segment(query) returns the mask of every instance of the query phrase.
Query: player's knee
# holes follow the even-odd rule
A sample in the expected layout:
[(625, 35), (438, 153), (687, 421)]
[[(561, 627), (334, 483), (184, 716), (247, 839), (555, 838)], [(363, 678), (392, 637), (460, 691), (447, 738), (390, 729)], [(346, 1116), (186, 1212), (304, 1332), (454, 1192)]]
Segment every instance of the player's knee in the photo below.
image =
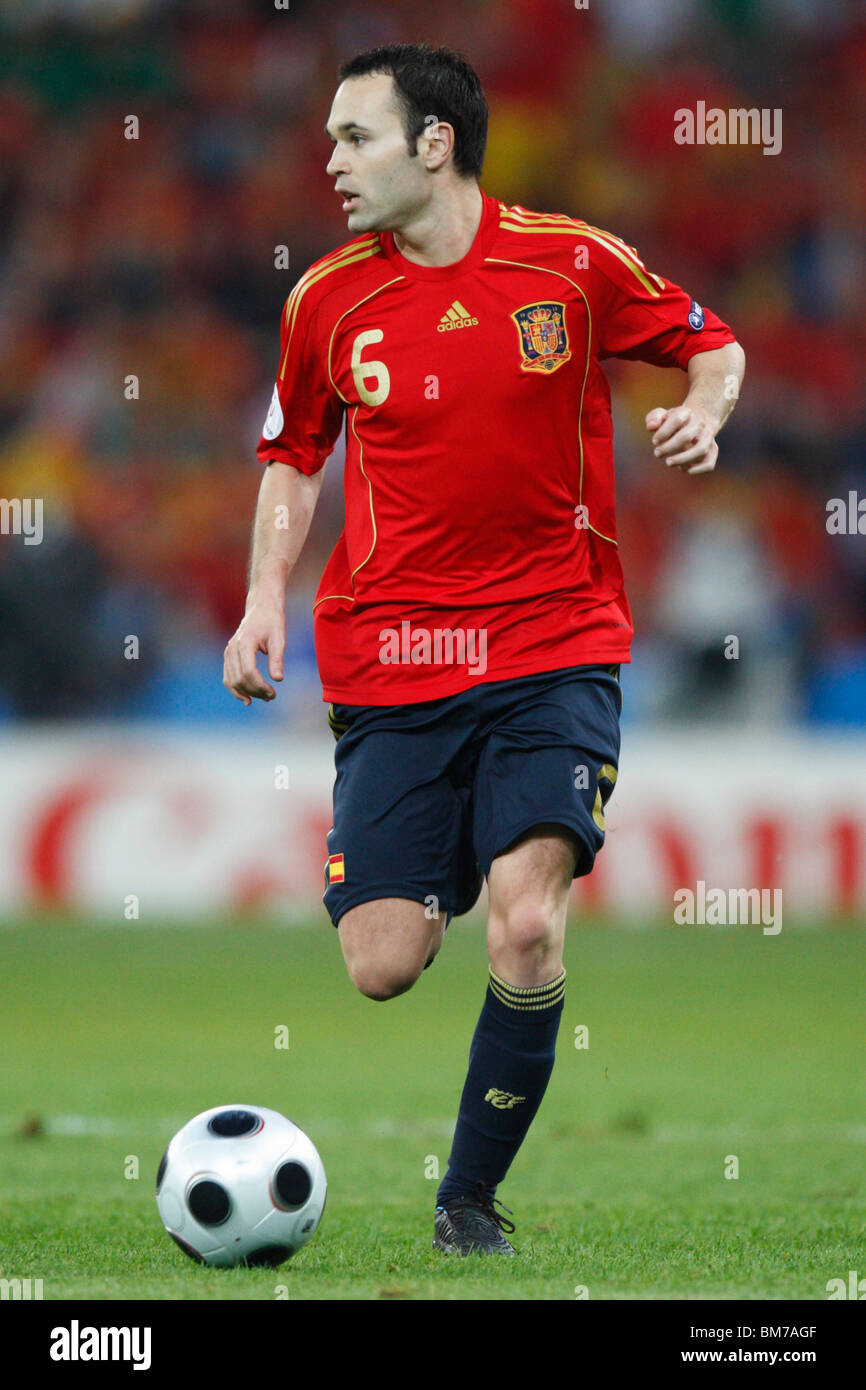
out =
[(360, 992), (372, 1000), (383, 1001), (404, 993), (410, 989), (441, 942), (442, 930), (431, 930), (431, 925), (423, 915), (423, 907), (414, 902), (384, 902), (376, 900), (351, 909), (339, 922), (340, 941), (349, 977)]
[(506, 957), (510, 959), (516, 957), (530, 961), (545, 957), (558, 943), (560, 935), (558, 929), (557, 914), (543, 903), (529, 901), (516, 904), (506, 913), (496, 918), (491, 915), (488, 934), (491, 960), (495, 971), (497, 958)]
[(369, 999), (376, 1001), (386, 1001), (408, 991), (417, 980), (419, 972), (412, 967), (400, 965), (392, 962), (380, 962), (373, 960), (352, 961), (348, 966), (349, 976), (356, 988)]

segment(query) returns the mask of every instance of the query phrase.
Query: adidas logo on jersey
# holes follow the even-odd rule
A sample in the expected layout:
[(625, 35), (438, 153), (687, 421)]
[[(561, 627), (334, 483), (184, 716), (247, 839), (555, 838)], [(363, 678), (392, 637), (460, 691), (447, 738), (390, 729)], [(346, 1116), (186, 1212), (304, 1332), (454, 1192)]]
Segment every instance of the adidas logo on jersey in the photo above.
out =
[(477, 317), (473, 317), (459, 301), (454, 301), (447, 313), (443, 315), (437, 327), (438, 331), (442, 332), (465, 328), (478, 325), (479, 321)]

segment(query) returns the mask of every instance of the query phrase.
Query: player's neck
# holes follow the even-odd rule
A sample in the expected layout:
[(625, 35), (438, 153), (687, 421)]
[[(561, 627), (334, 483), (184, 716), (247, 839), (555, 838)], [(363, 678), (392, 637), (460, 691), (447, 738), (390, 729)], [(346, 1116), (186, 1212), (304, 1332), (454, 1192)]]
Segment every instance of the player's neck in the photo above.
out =
[(394, 243), (399, 253), (412, 262), (426, 266), (446, 266), (462, 260), (470, 250), (480, 227), (484, 205), (482, 193), (477, 184), (472, 182), (464, 189), (458, 186), (449, 195), (432, 201), (418, 218), (406, 227), (394, 233)]

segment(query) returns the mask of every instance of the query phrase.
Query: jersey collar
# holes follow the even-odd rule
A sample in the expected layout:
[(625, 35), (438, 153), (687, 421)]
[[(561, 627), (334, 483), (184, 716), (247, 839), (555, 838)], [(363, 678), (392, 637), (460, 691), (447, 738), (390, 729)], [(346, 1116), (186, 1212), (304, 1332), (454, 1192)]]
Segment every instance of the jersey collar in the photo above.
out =
[(497, 200), (487, 195), (481, 189), (483, 201), (482, 217), (474, 241), (465, 256), (459, 261), (444, 266), (424, 266), (409, 260), (396, 249), (392, 232), (381, 233), (380, 240), (383, 252), (399, 271), (408, 279), (437, 282), (455, 279), (470, 273), (484, 258), (491, 248), (499, 226), (499, 204)]

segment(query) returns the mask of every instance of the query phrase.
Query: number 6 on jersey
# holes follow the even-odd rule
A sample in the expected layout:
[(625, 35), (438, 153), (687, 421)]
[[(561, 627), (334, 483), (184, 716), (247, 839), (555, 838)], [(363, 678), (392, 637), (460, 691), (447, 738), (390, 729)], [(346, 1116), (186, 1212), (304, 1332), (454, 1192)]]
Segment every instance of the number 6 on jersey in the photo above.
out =
[[(390, 392), (390, 376), (387, 366), (381, 361), (371, 360), (364, 363), (361, 359), (361, 353), (365, 347), (382, 342), (385, 334), (379, 328), (361, 332), (352, 344), (351, 367), (356, 388), (362, 401), (369, 406), (379, 406), (387, 399)], [(377, 383), (375, 390), (369, 390), (364, 383), (369, 377), (374, 377)]]

